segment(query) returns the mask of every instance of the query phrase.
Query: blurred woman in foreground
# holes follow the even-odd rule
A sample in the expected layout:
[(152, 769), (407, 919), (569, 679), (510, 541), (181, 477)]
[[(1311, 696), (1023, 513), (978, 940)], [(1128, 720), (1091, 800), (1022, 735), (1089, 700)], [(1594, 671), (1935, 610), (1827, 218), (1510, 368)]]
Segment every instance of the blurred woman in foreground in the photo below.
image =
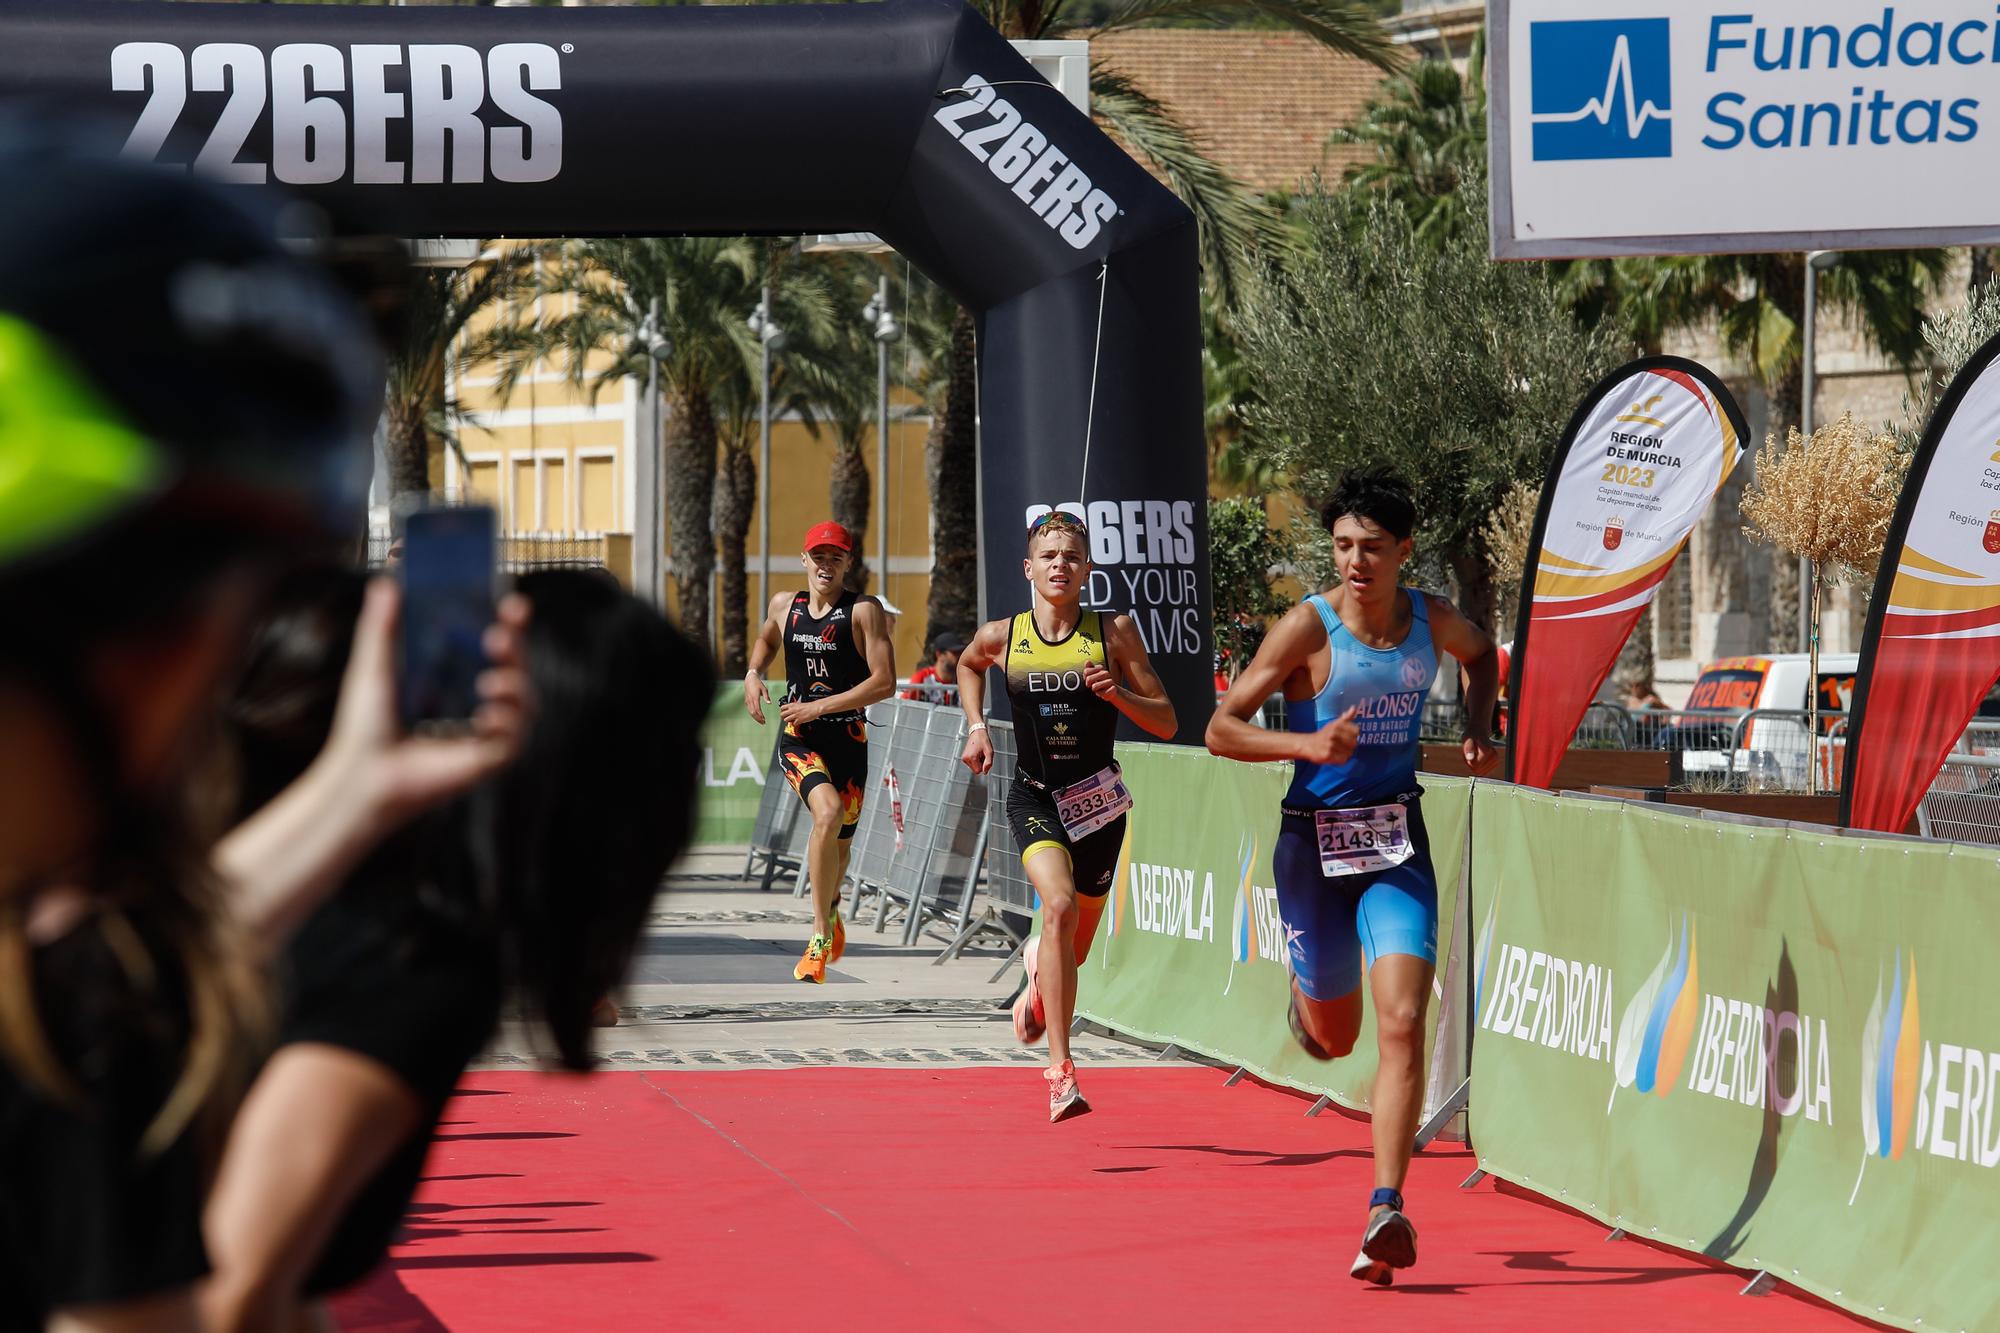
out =
[[(382, 1259), (414, 1191), (435, 1125), (458, 1077), (487, 1042), (509, 994), (537, 1020), (564, 1068), (589, 1069), (592, 1006), (620, 982), (660, 881), (692, 829), (700, 728), (713, 687), (706, 657), (653, 610), (596, 572), (548, 571), (523, 576), (518, 589), (531, 605), (527, 656), (536, 708), (522, 760), (491, 784), (390, 840), (304, 924), (283, 959), (280, 1037), (233, 1126), (207, 1219), (218, 1271), (204, 1302), (215, 1326), (223, 1330), (307, 1327), (309, 1301), (363, 1279)], [(264, 623), (229, 715), (242, 757), (246, 807), (291, 782), (330, 726), (360, 579), (335, 572), (293, 582)]]

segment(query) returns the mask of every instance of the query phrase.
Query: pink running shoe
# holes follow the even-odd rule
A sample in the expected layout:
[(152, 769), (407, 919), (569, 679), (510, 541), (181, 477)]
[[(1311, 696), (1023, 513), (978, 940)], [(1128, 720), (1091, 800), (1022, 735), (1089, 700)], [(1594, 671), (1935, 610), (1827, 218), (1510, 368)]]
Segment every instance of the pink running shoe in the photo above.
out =
[(1092, 1109), (1081, 1093), (1076, 1080), (1073, 1062), (1066, 1059), (1058, 1066), (1045, 1070), (1044, 1075), (1050, 1086), (1050, 1123), (1056, 1123), (1088, 1113)]

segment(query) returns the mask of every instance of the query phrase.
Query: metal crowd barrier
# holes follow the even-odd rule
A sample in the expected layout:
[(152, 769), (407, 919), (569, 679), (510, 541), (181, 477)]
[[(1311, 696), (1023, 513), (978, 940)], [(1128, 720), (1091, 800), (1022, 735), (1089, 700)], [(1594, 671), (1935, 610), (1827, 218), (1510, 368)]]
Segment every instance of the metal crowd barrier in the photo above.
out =
[(812, 823), (805, 815), (803, 805), (792, 792), (782, 772), (778, 744), (781, 733), (773, 738), (772, 752), (754, 825), (744, 875), (746, 880), (756, 876), (761, 865), (761, 890), (768, 891), (779, 873), (803, 872), (806, 843)]
[(2000, 755), (1956, 753), (1949, 755), (1917, 809), (1919, 832), (1922, 837), (1987, 845), (2000, 845)]
[[(962, 904), (970, 898), (970, 845), (958, 846), (961, 836), (976, 839), (985, 813), (983, 783), (974, 797), (972, 775), (959, 761), (965, 719), (960, 711), (896, 699), (885, 763), (897, 774), (893, 797), (880, 778), (871, 783), (872, 800), (882, 803), (866, 846), (858, 846), (850, 859), (849, 878), (855, 889), (854, 920), (858, 923), (871, 899), (876, 910), (875, 929), (880, 934), (893, 911), (904, 913), (904, 943), (913, 943), (925, 918), (925, 899)], [(897, 839), (896, 809), (901, 815), (901, 839)], [(956, 877), (951, 874), (954, 854), (959, 865)]]
[(975, 919), (969, 913), (934, 964), (956, 956), (970, 943), (983, 935), (997, 936), (1011, 946), (993, 975), (995, 981), (1011, 967), (1025, 944), (1039, 900), (1023, 869), (1019, 848), (1005, 814), (1007, 797), (1017, 772), (1018, 748), (1014, 730), (1010, 723), (996, 722), (989, 727), (995, 758), (986, 780), (988, 801), (982, 846), (986, 891), (984, 908)]

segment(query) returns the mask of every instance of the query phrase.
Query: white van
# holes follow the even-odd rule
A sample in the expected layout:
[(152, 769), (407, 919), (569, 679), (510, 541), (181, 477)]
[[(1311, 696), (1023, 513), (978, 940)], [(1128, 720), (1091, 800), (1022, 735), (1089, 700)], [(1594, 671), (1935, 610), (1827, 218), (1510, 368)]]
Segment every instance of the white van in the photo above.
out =
[[(1816, 686), (1820, 712), (1818, 744), (1808, 745), (1805, 712), (1809, 706), (1808, 683), (1813, 674), (1808, 654), (1795, 653), (1721, 659), (1704, 666), (1683, 709), (1675, 713), (1662, 733), (1662, 746), (1682, 750), (1682, 772), (1745, 775), (1755, 784), (1766, 782), (1793, 788), (1806, 787), (1809, 756), (1817, 755), (1822, 790), (1837, 789), (1845, 747), (1845, 717), (1852, 700), (1858, 666), (1858, 653), (1821, 653)], [(1743, 715), (1767, 710), (1791, 716), (1749, 717)]]

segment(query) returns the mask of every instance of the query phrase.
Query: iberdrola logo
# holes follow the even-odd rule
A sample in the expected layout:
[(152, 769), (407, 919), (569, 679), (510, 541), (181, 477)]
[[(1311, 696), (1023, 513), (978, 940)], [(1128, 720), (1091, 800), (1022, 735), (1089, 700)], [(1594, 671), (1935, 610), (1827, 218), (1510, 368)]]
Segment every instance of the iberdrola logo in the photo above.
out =
[(1614, 1102), (1618, 1087), (1632, 1087), (1641, 1092), (1667, 1096), (1681, 1074), (1694, 1033), (1699, 1010), (1698, 953), (1695, 936), (1688, 914), (1683, 913), (1678, 945), (1671, 936), (1661, 959), (1631, 1000), (1620, 1022), (1615, 1051), (1616, 1085), (1611, 1096)]
[(1885, 1009), (1881, 970), (1861, 1041), (1861, 1090), (1864, 1157), (1849, 1203), (1853, 1205), (1869, 1158), (1901, 1159), (1915, 1126), (1922, 1054), (1915, 959), (1911, 956), (1905, 977), (1904, 960), (1899, 949)]
[(1256, 952), (1256, 930), (1251, 881), (1252, 872), (1257, 863), (1258, 846), (1254, 836), (1239, 842), (1239, 878), (1230, 937), (1232, 959), (1223, 994), (1227, 996), (1233, 983), (1233, 974), (1237, 964), (1247, 964)]

